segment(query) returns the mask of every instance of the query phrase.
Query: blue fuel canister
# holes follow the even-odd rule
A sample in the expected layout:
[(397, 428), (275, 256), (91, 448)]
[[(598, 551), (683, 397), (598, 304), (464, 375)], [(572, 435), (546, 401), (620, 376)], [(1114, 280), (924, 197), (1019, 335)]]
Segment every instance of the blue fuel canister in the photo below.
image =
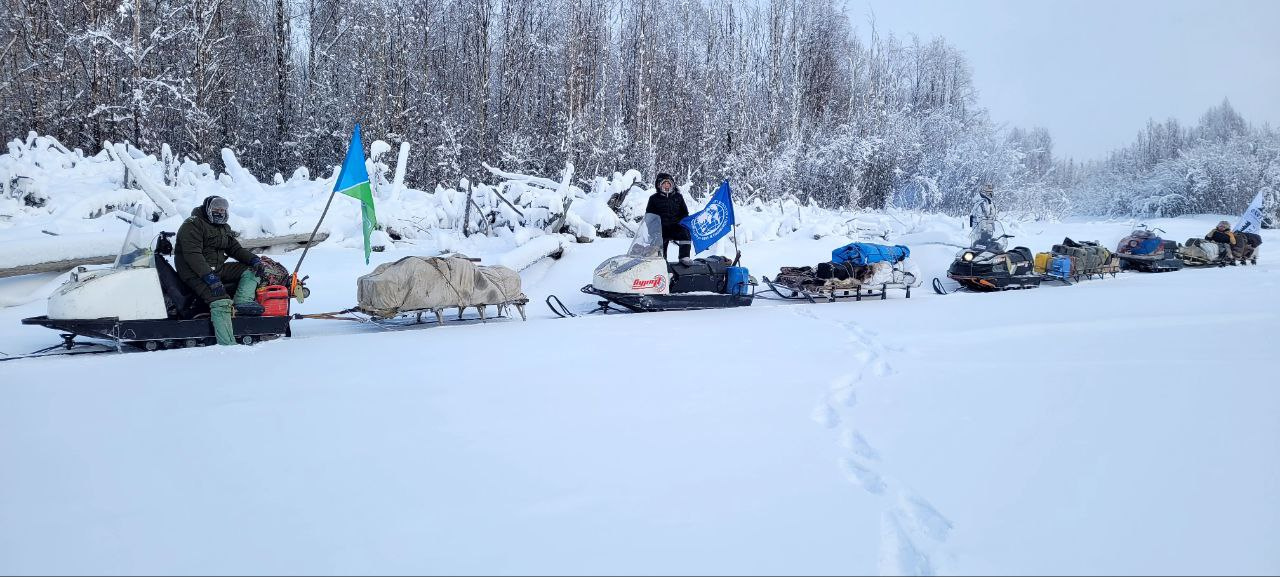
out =
[(749, 278), (749, 273), (747, 267), (735, 266), (727, 267), (727, 290), (729, 294), (746, 295), (750, 293)]

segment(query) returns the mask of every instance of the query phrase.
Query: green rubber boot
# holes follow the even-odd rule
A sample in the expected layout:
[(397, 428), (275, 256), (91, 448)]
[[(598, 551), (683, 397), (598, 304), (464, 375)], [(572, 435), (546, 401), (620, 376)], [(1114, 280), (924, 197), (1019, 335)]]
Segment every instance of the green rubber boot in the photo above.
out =
[(236, 345), (232, 320), (232, 314), (233, 304), (231, 299), (224, 298), (210, 303), (211, 319), (217, 341), (219, 345)]
[(258, 286), (258, 278), (252, 270), (247, 270), (243, 272), (237, 285), (234, 297), (234, 304), (242, 304), (250, 302), (256, 302), (256, 290)]

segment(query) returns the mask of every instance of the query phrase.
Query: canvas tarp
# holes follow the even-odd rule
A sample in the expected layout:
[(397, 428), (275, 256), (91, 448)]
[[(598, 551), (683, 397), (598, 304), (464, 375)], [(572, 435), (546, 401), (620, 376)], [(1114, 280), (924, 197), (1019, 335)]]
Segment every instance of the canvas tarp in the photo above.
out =
[(456, 307), (462, 308), (491, 305), (523, 304), (528, 299), (521, 291), (521, 279), (517, 272), (503, 266), (479, 266), (465, 258), (449, 258), (409, 256), (392, 263), (381, 264), (371, 273), (360, 277), (357, 282), (359, 309), (372, 314), (388, 315), (406, 311), (437, 310)]

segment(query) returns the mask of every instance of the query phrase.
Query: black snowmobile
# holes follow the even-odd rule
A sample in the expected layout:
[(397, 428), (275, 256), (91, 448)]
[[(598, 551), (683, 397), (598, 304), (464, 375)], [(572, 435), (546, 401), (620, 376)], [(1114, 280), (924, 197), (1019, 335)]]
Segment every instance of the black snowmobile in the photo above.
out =
[[(1032, 253), (1025, 247), (1017, 247), (1007, 251), (1005, 240), (1014, 237), (1005, 233), (1001, 224), (997, 220), (983, 219), (976, 222), (972, 228), (970, 247), (958, 253), (955, 260), (949, 268), (947, 276), (958, 283), (965, 290), (983, 292), (1036, 288), (1040, 285), (1043, 276), (1035, 272)], [(940, 294), (946, 294), (939, 279), (934, 278), (934, 289)]]
[[(660, 221), (656, 215), (646, 214), (627, 254), (610, 258), (597, 267), (593, 276), (593, 283), (582, 287), (581, 292), (603, 298), (591, 312), (650, 312), (750, 306), (754, 298), (755, 280), (751, 279), (746, 268), (719, 256), (695, 259), (691, 265), (667, 262), (664, 255)], [(577, 316), (552, 294), (545, 300), (553, 312), (562, 317)]]

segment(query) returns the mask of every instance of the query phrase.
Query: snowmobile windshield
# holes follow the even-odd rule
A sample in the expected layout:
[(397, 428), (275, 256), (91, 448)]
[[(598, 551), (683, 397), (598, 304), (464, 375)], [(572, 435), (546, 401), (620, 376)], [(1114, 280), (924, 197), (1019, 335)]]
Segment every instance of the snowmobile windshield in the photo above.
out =
[(1006, 244), (1004, 237), (1006, 233), (999, 221), (992, 219), (981, 219), (976, 222), (971, 231), (970, 236), (971, 248), (994, 253), (1005, 252)]
[(152, 250), (149, 243), (150, 238), (148, 234), (149, 222), (144, 215), (143, 209), (139, 206), (135, 211), (128, 226), (124, 243), (112, 268), (116, 269), (131, 268), (146, 268), (154, 266), (152, 255)]
[(632, 243), (627, 253), (628, 256), (644, 258), (657, 257), (662, 257), (662, 233), (661, 220), (656, 214), (646, 213), (637, 230)]

